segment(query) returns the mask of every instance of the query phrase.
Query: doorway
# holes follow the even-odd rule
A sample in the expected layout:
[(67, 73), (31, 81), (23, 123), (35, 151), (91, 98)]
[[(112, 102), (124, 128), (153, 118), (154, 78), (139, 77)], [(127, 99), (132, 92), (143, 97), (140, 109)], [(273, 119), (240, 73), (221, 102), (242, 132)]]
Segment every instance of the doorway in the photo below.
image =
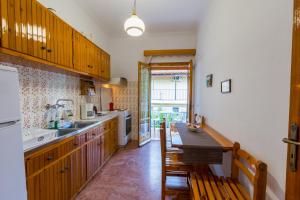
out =
[(176, 70), (153, 69), (151, 72), (151, 136), (151, 140), (159, 140), (160, 136), (160, 124), (165, 118), (166, 122), (167, 133), (169, 132), (171, 123), (180, 122), (188, 122), (188, 82), (189, 70)]
[(167, 130), (170, 131), (170, 124), (176, 122), (187, 122), (191, 121), (192, 113), (192, 109), (193, 67), (192, 61), (188, 62), (160, 63), (153, 63), (147, 64), (139, 62), (139, 123), (139, 142), (140, 146), (144, 145), (152, 140), (159, 140), (159, 125), (165, 118), (167, 122)]

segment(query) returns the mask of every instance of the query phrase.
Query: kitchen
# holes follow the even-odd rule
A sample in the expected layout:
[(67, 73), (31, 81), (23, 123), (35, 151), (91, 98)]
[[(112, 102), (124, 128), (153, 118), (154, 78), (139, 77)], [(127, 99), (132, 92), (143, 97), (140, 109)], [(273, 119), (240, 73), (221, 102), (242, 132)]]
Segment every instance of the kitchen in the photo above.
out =
[[(1, 190), (1, 199), (56, 199), (60, 198), (67, 199), (74, 198), (77, 194), (109, 160), (118, 149), (126, 145), (131, 138), (131, 111), (124, 107), (113, 107), (112, 90), (106, 86), (127, 87), (127, 80), (123, 78), (111, 79), (110, 70), (110, 55), (55, 15), (55, 11), (48, 9), (38, 1), (24, 1), (1, 1), (1, 63), (0, 67), (1, 93), (1, 156), (2, 160), (1, 171), (1, 185), (5, 185)], [(57, 177), (56, 171), (60, 171), (61, 175)], [(11, 178), (11, 174), (15, 174), (15, 178)], [(54, 187), (57, 183), (60, 187)], [(10, 157), (6, 156), (9, 151)], [(101, 86), (105, 83), (106, 87)]]
[[(222, 2), (215, 0), (160, 1), (156, 0), (149, 1), (131, 0), (120, 1), (72, 0), (0, 0), (0, 200), (109, 199), (184, 199), (223, 199), (255, 199), (299, 199), (300, 193), (295, 189), (298, 185), (300, 174), (296, 164), (300, 159), (298, 129), (298, 89), (298, 75), (297, 48), (299, 0), (278, 1), (270, 3), (259, 1), (243, 2), (236, 0)], [(186, 70), (186, 103), (183, 116), (187, 116), (180, 122), (170, 116), (180, 110), (175, 106), (167, 111), (157, 107), (158, 116), (154, 119), (151, 113), (151, 71), (155, 70)], [(179, 181), (183, 186), (169, 189), (169, 176)], [(182, 81), (178, 75), (170, 73), (170, 82)], [(151, 140), (151, 129), (157, 130), (158, 140)], [(245, 158), (251, 166), (245, 166), (237, 158)], [(177, 88), (170, 90), (168, 98), (177, 92)], [(237, 167), (247, 174), (238, 176)], [(171, 155), (168, 150), (176, 150), (176, 157)], [(169, 102), (162, 102), (166, 108)], [(200, 188), (203, 179), (205, 184)]]

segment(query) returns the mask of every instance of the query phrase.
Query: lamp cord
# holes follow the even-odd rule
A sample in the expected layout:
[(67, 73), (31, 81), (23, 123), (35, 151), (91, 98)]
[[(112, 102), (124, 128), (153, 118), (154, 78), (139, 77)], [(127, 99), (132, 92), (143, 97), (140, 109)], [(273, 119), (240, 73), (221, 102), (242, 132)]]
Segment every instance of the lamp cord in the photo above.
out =
[(134, 0), (134, 6), (133, 11), (133, 15), (136, 15), (136, 0)]

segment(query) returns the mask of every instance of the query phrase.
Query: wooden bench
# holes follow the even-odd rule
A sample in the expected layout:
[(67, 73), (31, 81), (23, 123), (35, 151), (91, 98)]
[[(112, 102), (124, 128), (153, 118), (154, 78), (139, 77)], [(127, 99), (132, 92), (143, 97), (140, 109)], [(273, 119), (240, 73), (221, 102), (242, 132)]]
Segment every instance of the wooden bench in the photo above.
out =
[[(225, 199), (238, 200), (265, 200), (266, 187), (267, 177), (267, 165), (261, 161), (256, 160), (255, 158), (245, 151), (241, 149), (239, 143), (234, 143), (233, 150), (232, 168), (231, 177), (226, 178), (214, 176), (212, 172), (204, 173), (198, 173), (194, 172), (190, 174), (189, 182), (190, 182), (192, 196), (194, 200), (221, 200)], [(247, 177), (249, 181), (253, 186), (253, 196), (251, 197), (249, 193), (244, 186), (239, 183), (238, 179), (240, 170)]]

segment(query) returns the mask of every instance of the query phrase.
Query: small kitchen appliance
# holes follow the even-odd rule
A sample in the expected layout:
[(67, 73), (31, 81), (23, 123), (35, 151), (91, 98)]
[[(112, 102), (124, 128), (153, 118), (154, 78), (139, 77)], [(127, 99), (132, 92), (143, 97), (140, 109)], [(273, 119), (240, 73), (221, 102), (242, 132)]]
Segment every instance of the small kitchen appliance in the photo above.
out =
[(82, 104), (81, 107), (81, 119), (85, 120), (90, 119), (96, 118), (95, 117), (94, 104), (88, 103), (86, 104)]

